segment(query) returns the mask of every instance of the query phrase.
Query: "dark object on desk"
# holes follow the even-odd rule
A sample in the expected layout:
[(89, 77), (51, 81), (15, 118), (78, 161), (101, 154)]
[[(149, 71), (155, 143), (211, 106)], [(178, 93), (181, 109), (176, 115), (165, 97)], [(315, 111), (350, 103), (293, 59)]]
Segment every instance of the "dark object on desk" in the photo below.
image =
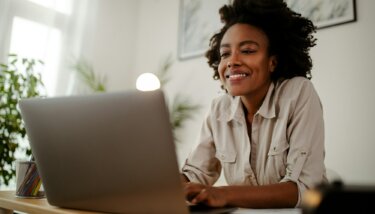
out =
[(304, 197), (303, 204), (303, 214), (314, 214), (337, 213), (375, 213), (375, 186), (347, 185), (345, 185), (341, 182), (334, 182), (331, 184), (321, 185), (315, 189), (308, 191)]

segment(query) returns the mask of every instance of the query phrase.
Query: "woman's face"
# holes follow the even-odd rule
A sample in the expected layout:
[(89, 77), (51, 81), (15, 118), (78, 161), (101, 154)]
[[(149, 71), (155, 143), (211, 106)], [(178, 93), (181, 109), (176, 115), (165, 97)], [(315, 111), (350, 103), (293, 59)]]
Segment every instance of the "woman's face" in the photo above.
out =
[(254, 96), (266, 93), (271, 82), (271, 74), (276, 66), (276, 56), (269, 56), (268, 51), (269, 42), (268, 38), (264, 32), (258, 28), (248, 24), (242, 24), (238, 23), (230, 27), (223, 36), (220, 46), (220, 62), (218, 68), (220, 79), (227, 90), (232, 96)]

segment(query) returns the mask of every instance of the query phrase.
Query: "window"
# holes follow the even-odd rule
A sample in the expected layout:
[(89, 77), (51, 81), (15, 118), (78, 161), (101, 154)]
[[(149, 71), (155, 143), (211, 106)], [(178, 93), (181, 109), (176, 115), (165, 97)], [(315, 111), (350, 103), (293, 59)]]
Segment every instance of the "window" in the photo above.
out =
[(11, 38), (10, 42), (10, 46), (9, 53), (16, 53), (21, 56), (33, 58), (40, 59), (45, 62), (44, 70), (42, 74), (43, 82), (45, 83), (46, 91), (52, 93), (56, 84), (57, 73), (58, 67), (58, 60), (60, 57), (61, 35), (61, 31), (59, 29), (40, 24), (35, 22), (31, 21), (18, 17), (14, 17), (12, 25)]
[(12, 0), (8, 1), (6, 23), (4, 23), (8, 30), (2, 45), (3, 49), (3, 57), (9, 53), (14, 53), (24, 57), (40, 59), (45, 63), (42, 72), (42, 78), (46, 88), (47, 95), (54, 95), (55, 93), (58, 75), (60, 61), (62, 60), (62, 49), (64, 40), (68, 24), (71, 23), (71, 17), (73, 13), (73, 0)]
[[(2, 29), (0, 36), (0, 61), (3, 62), (7, 59), (8, 54), (13, 53), (23, 57), (41, 59), (44, 63), (42, 74), (42, 78), (46, 88), (46, 92), (48, 96), (54, 96), (61, 84), (61, 79), (67, 80), (66, 76), (68, 76), (66, 61), (70, 54), (79, 56), (81, 48), (81, 41), (83, 37), (83, 33), (86, 19), (87, 12), (89, 9), (88, 4), (92, 5), (92, 1), (87, 0), (0, 0), (0, 29)], [(24, 159), (25, 155), (20, 151), (16, 151), (15, 156), (19, 159)], [(21, 149), (27, 147), (27, 141), (19, 141)], [(14, 181), (9, 187), (14, 188)], [(65, 85), (70, 83), (66, 81)], [(0, 188), (4, 187), (0, 185)]]

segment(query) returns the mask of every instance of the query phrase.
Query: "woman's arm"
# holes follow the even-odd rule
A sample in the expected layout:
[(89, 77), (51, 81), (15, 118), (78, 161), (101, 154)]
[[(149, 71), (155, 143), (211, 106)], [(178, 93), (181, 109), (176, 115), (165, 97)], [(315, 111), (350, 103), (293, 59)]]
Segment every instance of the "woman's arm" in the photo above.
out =
[(214, 207), (221, 207), (228, 206), (254, 208), (276, 208), (295, 207), (298, 200), (298, 190), (297, 185), (293, 182), (284, 182), (275, 184), (260, 186), (231, 186), (215, 187), (194, 183), (186, 183), (185, 189), (187, 198), (193, 203), (202, 203)]

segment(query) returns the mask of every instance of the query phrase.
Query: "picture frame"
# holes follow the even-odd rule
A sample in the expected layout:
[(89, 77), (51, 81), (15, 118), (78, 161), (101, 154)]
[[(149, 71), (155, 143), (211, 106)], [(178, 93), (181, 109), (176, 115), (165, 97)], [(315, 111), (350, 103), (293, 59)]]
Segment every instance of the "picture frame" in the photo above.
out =
[(219, 9), (225, 4), (229, 3), (229, 0), (180, 0), (179, 22), (178, 43), (178, 58), (181, 60), (197, 57), (203, 56), (209, 47), (209, 40), (215, 33), (219, 31), (223, 24), (220, 21)]
[(286, 2), (290, 8), (294, 11), (299, 13), (303, 16), (310, 19), (318, 29), (320, 29), (334, 26), (357, 21), (356, 20), (356, 0), (313, 0), (315, 1), (307, 0), (286, 0)]
[[(214, 34), (218, 32), (222, 25), (218, 11), (225, 4), (230, 3), (230, 0), (180, 0), (179, 19), (178, 42), (178, 59), (183, 60), (203, 56), (209, 47), (209, 40)], [(318, 29), (326, 28), (356, 21), (357, 17), (356, 10), (356, 0), (284, 0), (292, 10), (311, 20)]]

